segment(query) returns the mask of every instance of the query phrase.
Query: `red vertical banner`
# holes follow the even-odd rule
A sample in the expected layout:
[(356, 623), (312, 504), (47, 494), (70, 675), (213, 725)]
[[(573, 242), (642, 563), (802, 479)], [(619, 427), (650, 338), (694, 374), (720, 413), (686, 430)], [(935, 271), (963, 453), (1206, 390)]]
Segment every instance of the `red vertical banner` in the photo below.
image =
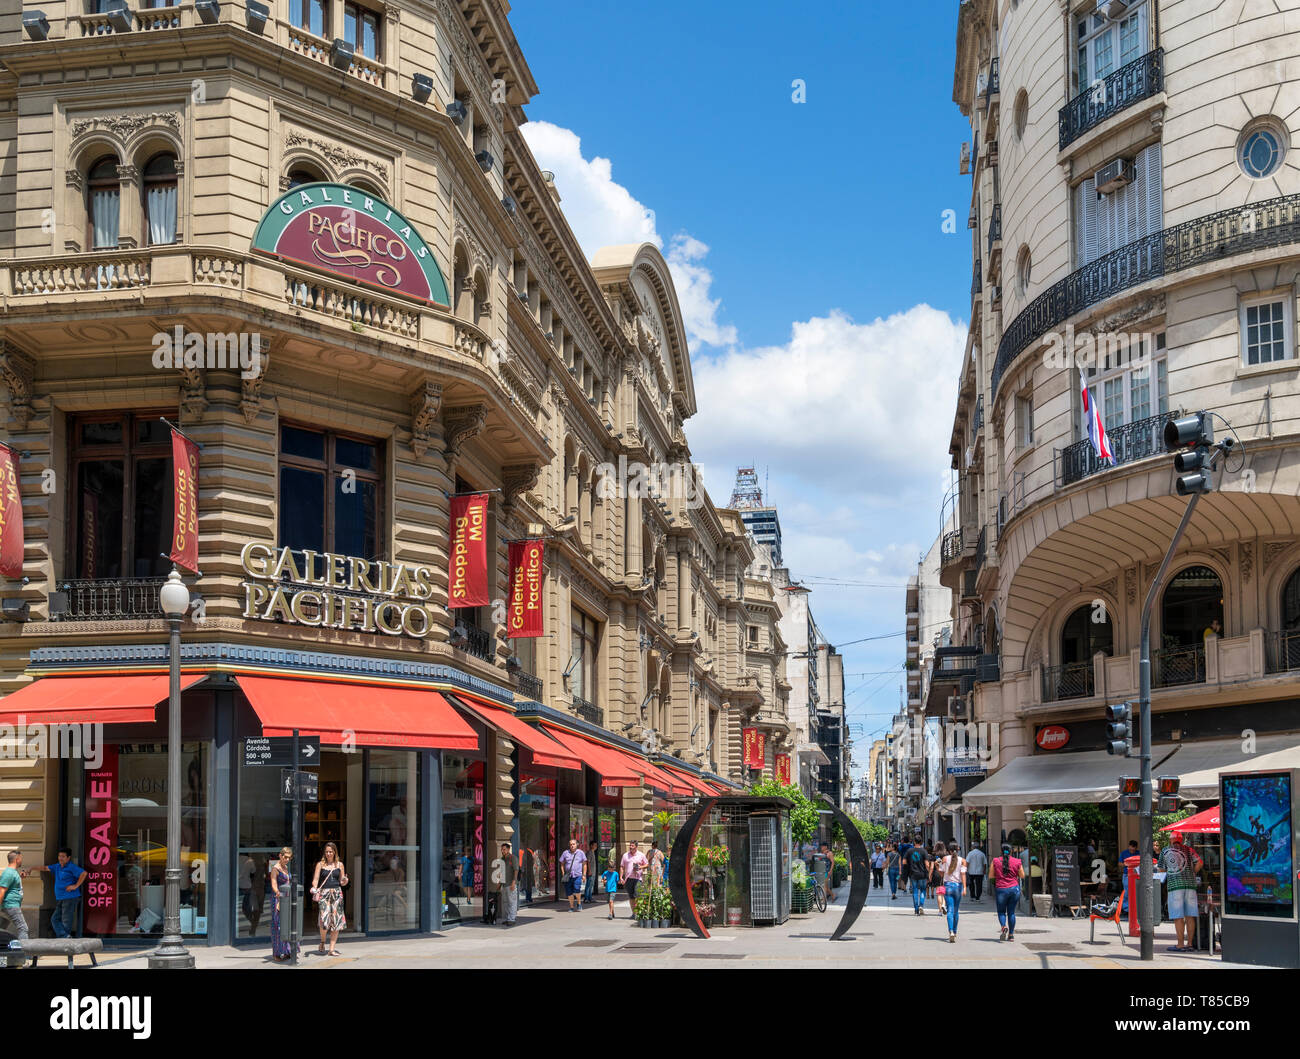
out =
[(194, 573), (198, 572), (197, 512), (198, 500), (198, 446), (172, 427), (172, 440), (174, 487), (174, 524), (170, 560), (182, 568)]
[(759, 740), (759, 731), (755, 728), (743, 728), (742, 733), (743, 761), (745, 768), (761, 768), (763, 763)]
[(510, 588), (507, 617), (507, 636), (514, 638), (542, 636), (544, 626), (542, 591), (544, 542), (538, 539), (510, 542), (509, 549)]
[[(120, 804), (118, 750), (114, 744), (104, 744), (102, 766), (86, 773), (84, 865), (86, 871), (84, 927), (86, 934), (111, 935), (117, 933), (118, 879), (118, 818)], [(126, 853), (125, 857), (130, 860), (139, 854)], [(132, 865), (124, 864), (124, 870)]]
[(765, 767), (766, 763), (766, 734), (760, 731), (757, 735), (757, 748), (756, 752), (757, 762), (757, 767), (761, 769)]
[(775, 767), (776, 779), (779, 784), (783, 786), (790, 786), (791, 778), (790, 756), (787, 754), (777, 754), (775, 757)]
[(451, 525), (451, 537), (449, 563), (449, 608), (489, 605), (486, 544), (488, 493), (452, 496), (450, 505)]
[(0, 444), (0, 573), (7, 577), (18, 578), (23, 577), (24, 559), (24, 534), (21, 492), (17, 454), (7, 446)]

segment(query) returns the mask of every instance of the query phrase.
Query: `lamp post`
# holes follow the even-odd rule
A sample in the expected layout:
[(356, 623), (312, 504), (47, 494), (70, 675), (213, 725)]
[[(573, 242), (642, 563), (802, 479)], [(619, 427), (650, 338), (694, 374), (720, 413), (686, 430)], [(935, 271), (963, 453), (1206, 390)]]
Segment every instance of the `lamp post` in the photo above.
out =
[(179, 850), (180, 844), (181, 736), (180, 657), (180, 625), (190, 605), (190, 593), (174, 565), (160, 592), (160, 607), (169, 624), (169, 702), (167, 854), (165, 881), (164, 932), (160, 946), (148, 958), (149, 968), (194, 968), (194, 957), (185, 947), (181, 934), (179, 909), (181, 872)]

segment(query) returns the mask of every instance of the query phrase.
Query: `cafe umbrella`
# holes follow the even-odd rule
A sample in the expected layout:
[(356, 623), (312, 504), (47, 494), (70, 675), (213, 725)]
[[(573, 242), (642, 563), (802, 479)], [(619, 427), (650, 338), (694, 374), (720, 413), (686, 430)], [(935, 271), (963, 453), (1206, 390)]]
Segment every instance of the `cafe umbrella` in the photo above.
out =
[(1220, 811), (1217, 806), (1202, 811), (1194, 815), (1175, 822), (1164, 827), (1160, 831), (1175, 831), (1185, 834), (1218, 834), (1220, 830)]

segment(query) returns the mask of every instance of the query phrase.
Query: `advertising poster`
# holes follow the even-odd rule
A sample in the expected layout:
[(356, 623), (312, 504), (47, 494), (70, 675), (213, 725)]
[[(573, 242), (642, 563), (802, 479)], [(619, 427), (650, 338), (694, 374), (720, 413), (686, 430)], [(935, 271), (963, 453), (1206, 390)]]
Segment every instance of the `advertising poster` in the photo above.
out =
[(90, 936), (111, 935), (117, 932), (119, 871), (138, 874), (137, 854), (119, 850), (118, 834), (120, 794), (117, 745), (109, 744), (104, 747), (103, 761), (100, 768), (88, 772), (86, 777), (84, 867), (87, 873), (84, 895), (84, 932)]
[(449, 565), (448, 608), (456, 608), (486, 605), (490, 602), (488, 588), (486, 546), (487, 512), (489, 498), (487, 494), (467, 494), (452, 497), (450, 505), (451, 528), (452, 532)]
[(1293, 794), (1291, 772), (1223, 775), (1221, 811), (1225, 897), (1225, 915), (1287, 919), (1294, 917), (1294, 889), (1295, 873), (1291, 811)]

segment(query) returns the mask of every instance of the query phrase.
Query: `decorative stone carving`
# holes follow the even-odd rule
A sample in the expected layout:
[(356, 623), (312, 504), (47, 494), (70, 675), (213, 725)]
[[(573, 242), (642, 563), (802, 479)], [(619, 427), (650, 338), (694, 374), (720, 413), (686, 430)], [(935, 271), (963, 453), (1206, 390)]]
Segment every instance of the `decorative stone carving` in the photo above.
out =
[(25, 429), (31, 417), (35, 362), (33, 358), (18, 349), (7, 338), (0, 338), (0, 374), (9, 393), (10, 416), (19, 424), (20, 429)]
[(71, 168), (65, 171), (65, 186), (81, 195), (84, 191), (84, 177), (80, 170)]
[(189, 367), (181, 365), (178, 369), (181, 379), (181, 405), (191, 418), (200, 418), (207, 409), (205, 370), (200, 367)]
[(471, 229), (462, 221), (458, 219), (455, 229), (455, 239), (461, 240), (467, 246), (471, 261), (471, 266), (480, 267), (490, 273), (493, 256), (485, 247), (483, 243)]
[(117, 166), (117, 172), (120, 182), (135, 185), (139, 184), (140, 178), (139, 170), (136, 166), (128, 164), (121, 164)]
[(1131, 605), (1136, 604), (1137, 584), (1137, 572), (1136, 568), (1129, 568), (1125, 570), (1125, 582), (1127, 602)]
[(285, 138), (285, 148), (300, 146), (307, 147), (324, 158), (337, 168), (348, 168), (359, 167), (368, 169), (383, 179), (387, 179), (387, 167), (374, 159), (347, 149), (337, 144), (294, 131), (287, 134)]
[(487, 413), (487, 405), (481, 404), (448, 408), (443, 414), (444, 434), (444, 452), (448, 459), (454, 458), (464, 443), (478, 434), (484, 425)]
[(262, 394), (263, 384), (268, 372), (271, 356), (269, 344), (263, 341), (259, 345), (260, 369), (256, 375), (250, 378), (241, 378), (241, 387), (240, 408), (246, 422), (251, 424), (264, 409)]
[(1240, 574), (1243, 581), (1248, 581), (1251, 577), (1253, 571), (1254, 553), (1253, 541), (1241, 541), (1238, 546)]
[(430, 446), (441, 406), (443, 389), (441, 384), (426, 379), (411, 396), (412, 430), (411, 450), (417, 459), (422, 458)]
[(93, 129), (104, 129), (123, 139), (148, 126), (166, 125), (179, 134), (181, 127), (181, 120), (179, 114), (172, 112), (152, 112), (145, 114), (107, 115), (73, 121), (72, 134), (75, 139)]
[(1106, 582), (1099, 585), (1097, 590), (1101, 593), (1113, 598), (1117, 598), (1117, 582), (1116, 578), (1111, 578)]
[(1278, 557), (1284, 553), (1290, 546), (1290, 542), (1282, 541), (1276, 541), (1265, 543), (1263, 553), (1263, 570), (1266, 572), (1271, 567)]
[(1127, 325), (1152, 317), (1164, 314), (1166, 307), (1166, 299), (1162, 292), (1142, 300), (1128, 307), (1095, 322), (1090, 329), (1096, 333), (1121, 331)]
[(512, 507), (519, 496), (535, 487), (540, 477), (541, 468), (539, 464), (506, 465), (502, 470), (502, 487), (503, 507), (508, 509)]
[(1217, 548), (1211, 549), (1212, 553), (1220, 560), (1225, 568), (1230, 568), (1231, 562), (1231, 554), (1229, 548)]

